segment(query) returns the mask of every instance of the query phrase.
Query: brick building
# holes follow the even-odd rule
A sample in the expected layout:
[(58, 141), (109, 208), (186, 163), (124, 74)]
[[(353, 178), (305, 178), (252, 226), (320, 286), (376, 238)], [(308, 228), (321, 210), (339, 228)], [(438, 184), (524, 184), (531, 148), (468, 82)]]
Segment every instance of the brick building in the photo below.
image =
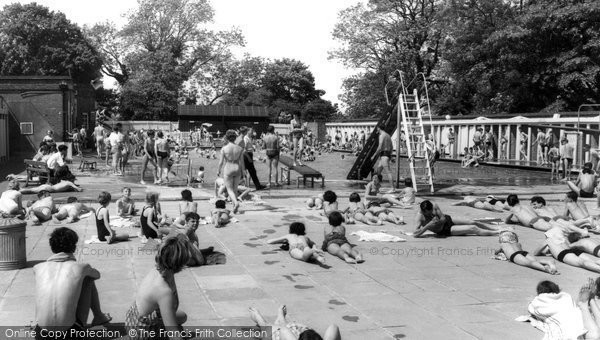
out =
[[(95, 116), (92, 112), (96, 106), (93, 87), (89, 84), (77, 84), (68, 76), (0, 76), (0, 101), (8, 117), (8, 140), (11, 156), (20, 155), (28, 157), (36, 150), (48, 130), (53, 130), (55, 139), (58, 142), (66, 140), (66, 132), (75, 128), (80, 129), (82, 125), (87, 127), (89, 137), (94, 127)], [(0, 131), (1, 135), (5, 131)]]

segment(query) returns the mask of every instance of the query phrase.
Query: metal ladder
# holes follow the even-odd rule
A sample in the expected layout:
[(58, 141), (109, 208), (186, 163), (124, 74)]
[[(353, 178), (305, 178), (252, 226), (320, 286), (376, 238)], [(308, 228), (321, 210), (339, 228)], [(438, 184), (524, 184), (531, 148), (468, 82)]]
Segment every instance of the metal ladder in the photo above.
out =
[[(425, 110), (421, 105), (419, 94), (416, 88), (410, 94), (408, 88), (413, 81), (407, 86), (405, 86), (400, 71), (401, 91), (399, 94), (398, 105), (399, 116), (401, 116), (402, 128), (405, 134), (408, 160), (410, 173), (414, 188), (417, 192), (419, 187), (428, 186), (432, 194), (434, 190), (432, 171), (430, 162), (431, 152), (426, 145), (426, 133), (423, 121), (423, 114)], [(419, 74), (416, 78), (423, 77), (424, 95), (425, 105), (431, 121), (431, 115), (429, 111), (429, 101), (426, 80), (423, 74)], [(430, 125), (430, 132), (432, 130)]]

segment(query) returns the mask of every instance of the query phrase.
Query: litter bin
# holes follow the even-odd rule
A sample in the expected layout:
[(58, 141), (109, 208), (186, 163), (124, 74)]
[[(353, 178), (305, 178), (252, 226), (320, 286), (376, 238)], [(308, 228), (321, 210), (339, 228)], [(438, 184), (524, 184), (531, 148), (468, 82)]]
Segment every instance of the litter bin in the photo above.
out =
[(12, 270), (24, 268), (26, 265), (26, 222), (16, 219), (8, 218), (6, 219), (0, 219), (0, 271), (5, 270)]

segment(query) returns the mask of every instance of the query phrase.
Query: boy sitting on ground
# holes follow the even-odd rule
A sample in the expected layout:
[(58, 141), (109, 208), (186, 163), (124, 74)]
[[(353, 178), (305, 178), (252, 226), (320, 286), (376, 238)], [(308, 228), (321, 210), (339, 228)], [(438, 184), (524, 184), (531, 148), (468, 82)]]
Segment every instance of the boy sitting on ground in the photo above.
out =
[(131, 198), (131, 190), (128, 186), (122, 189), (122, 197), (117, 200), (117, 215), (121, 217), (132, 216), (136, 215), (137, 211), (135, 207), (135, 202)]

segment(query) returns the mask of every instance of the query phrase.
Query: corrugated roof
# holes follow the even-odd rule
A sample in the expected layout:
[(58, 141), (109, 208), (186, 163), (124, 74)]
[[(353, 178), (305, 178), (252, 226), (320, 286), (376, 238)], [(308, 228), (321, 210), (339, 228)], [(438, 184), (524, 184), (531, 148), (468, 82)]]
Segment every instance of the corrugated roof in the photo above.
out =
[(270, 117), (266, 107), (252, 106), (235, 106), (213, 105), (178, 105), (178, 116), (191, 116), (232, 117)]

